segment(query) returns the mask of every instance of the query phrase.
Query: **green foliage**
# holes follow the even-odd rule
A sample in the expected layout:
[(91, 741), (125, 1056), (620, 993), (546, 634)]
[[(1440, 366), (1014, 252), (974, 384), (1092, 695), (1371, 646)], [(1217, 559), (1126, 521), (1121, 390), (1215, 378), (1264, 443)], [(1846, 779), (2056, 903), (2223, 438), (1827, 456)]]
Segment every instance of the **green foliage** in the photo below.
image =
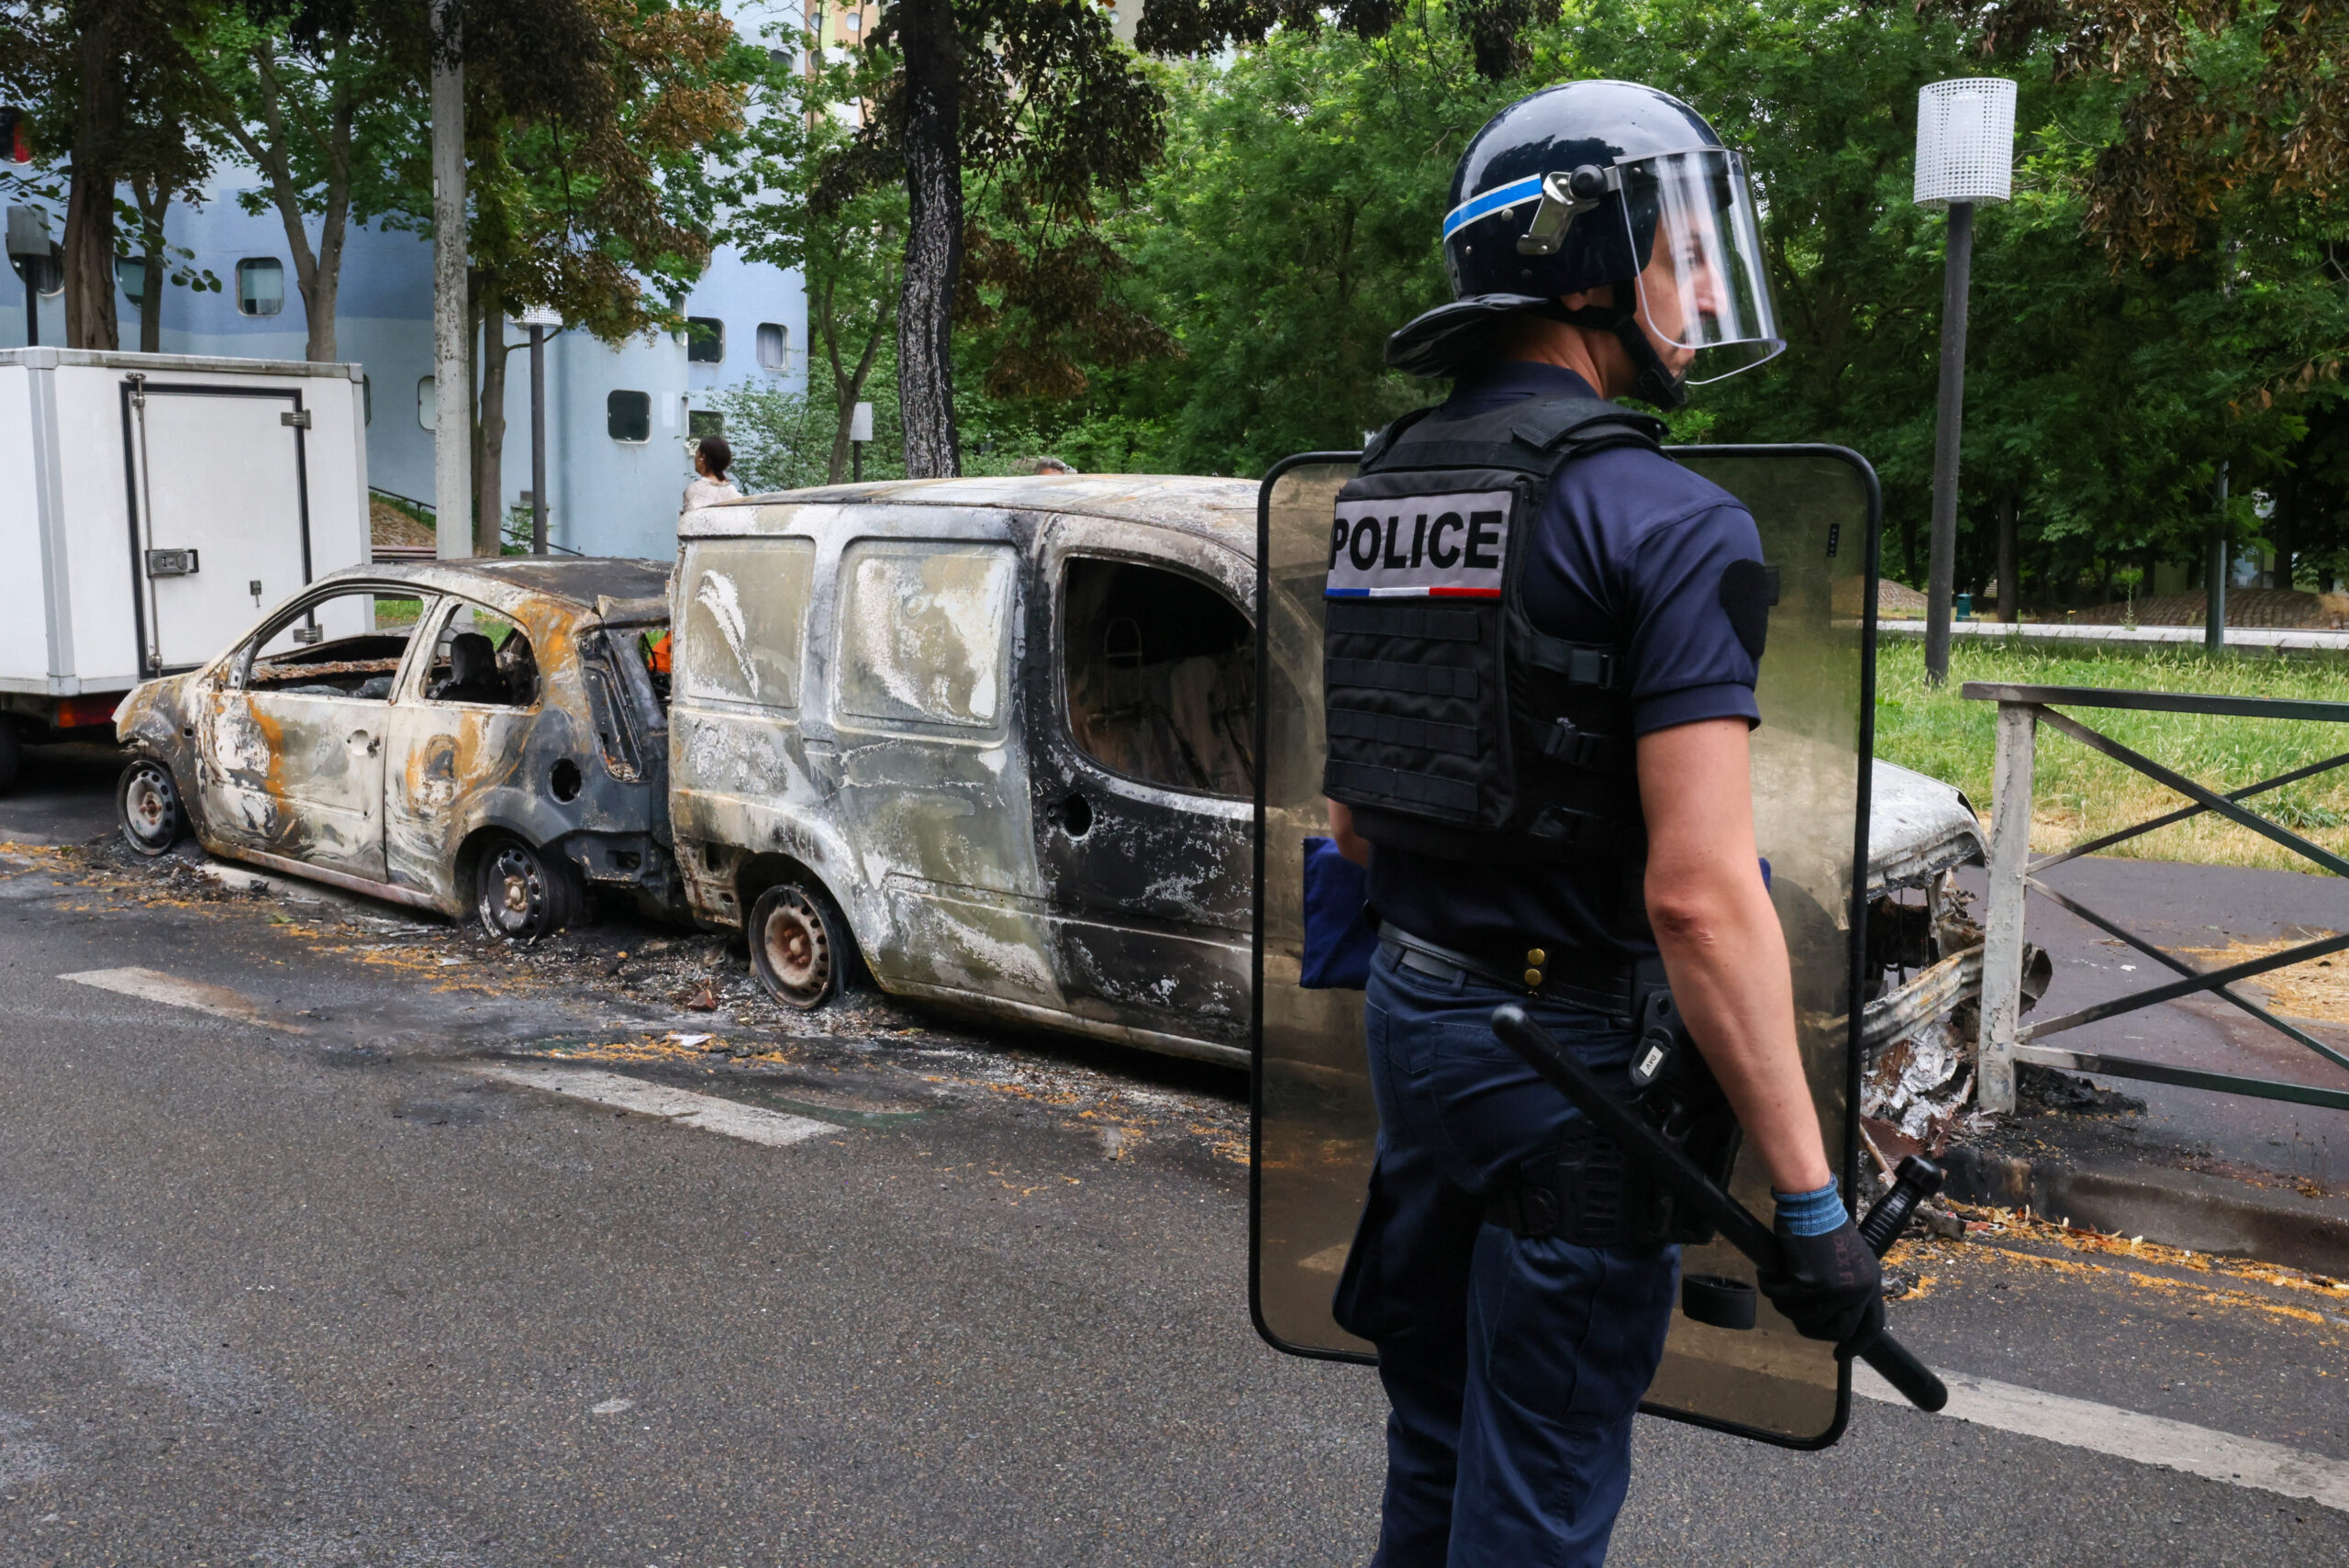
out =
[(1385, 337), (1406, 318), (1445, 296), (1435, 235), (1453, 162), (1475, 128), (1514, 94), (1477, 76), (1468, 48), (1450, 27), (1407, 23), (1375, 41), (1332, 30), (1311, 36), (1286, 29), (1228, 60), (1192, 60), (1166, 72), (1170, 135), (1165, 157), (1126, 209), (1108, 224), (1111, 245), (1134, 265), (1133, 300), (1171, 335), (1172, 354), (1096, 378), (1097, 394), (1074, 408), (1036, 408), (1033, 422), (1123, 467), (1219, 473), (1254, 473), (1290, 450), (1358, 445), (1363, 433), (1424, 399), (1427, 388), (1386, 370), (1380, 357)]
[[(2349, 662), (2228, 656), (2214, 660), (2179, 647), (2085, 652), (1963, 639), (1952, 646), (1949, 684), (1936, 688), (1924, 681), (1921, 639), (1887, 637), (1879, 644), (1876, 755), (1957, 785), (1982, 813), (1991, 808), (1996, 704), (1962, 697), (1965, 681), (2167, 691), (2349, 703)], [(2221, 794), (2349, 751), (2341, 725), (2080, 708), (2075, 717)], [(2142, 821), (2188, 803), (2143, 776), (2043, 727), (2036, 749), (2033, 846), (2045, 852)], [(2206, 816), (2115, 848), (2115, 855), (2308, 870), (2310, 865), (2268, 840)], [(2252, 798), (2249, 807), (2342, 853), (2349, 843), (2349, 769)]]
[[(1261, 40), (1168, 68), (1167, 157), (1104, 231), (1134, 267), (1128, 295), (1172, 336), (1174, 353), (1128, 367), (1092, 366), (1085, 395), (1031, 414), (1044, 432), (1082, 427), (1149, 468), (1249, 474), (1290, 450), (1340, 446), (1442, 389), (1392, 375), (1380, 358), (1386, 334), (1445, 295), (1436, 235), (1453, 160), (1486, 117), (1540, 85), (1594, 75), (1643, 80), (1691, 101), (1751, 157), (1766, 205), (1765, 235), (1788, 351), (1775, 363), (1699, 390), (1676, 427), (1685, 439), (1842, 441), (1867, 455), (1886, 483), (1888, 576), (1922, 581), (1941, 334), (1944, 219), (1911, 201), (1916, 93), (1925, 83), (1984, 71), (1980, 7), (1817, 0), (1580, 0), (1553, 25), (1527, 25), (1521, 71), (1491, 83), (1445, 9), (1341, 10), (1331, 28), (1290, 7), (1201, 0), (1195, 8), (1152, 8), (1158, 24)], [(2236, 549), (2275, 546), (2313, 584), (2349, 566), (2349, 219), (2288, 178), (2212, 181), (2258, 139), (2221, 132), (2262, 106), (2278, 127), (2320, 123), (2323, 99), (2278, 88), (2269, 35), (2298, 0), (2185, 8), (2161, 24), (2184, 42), (2159, 65), (2172, 90), (2204, 92), (2221, 117), (2164, 134), (2206, 133), (2178, 175), (2212, 194), (2210, 244), (2114, 260), (2092, 223), (2150, 80), (2124, 50), (2121, 72), (2088, 65), (2069, 31), (2009, 29), (1991, 67), (2021, 85), (2015, 198), (1976, 212), (1957, 585), (1989, 590), (2000, 506), (2018, 512), (2027, 601), (2112, 597), (2116, 573), (2200, 562), (2221, 463), (2233, 480), (2229, 524)], [(2292, 43), (2305, 86), (2349, 78), (2335, 24)], [(2170, 13), (2149, 0), (2095, 0), (2087, 10)]]

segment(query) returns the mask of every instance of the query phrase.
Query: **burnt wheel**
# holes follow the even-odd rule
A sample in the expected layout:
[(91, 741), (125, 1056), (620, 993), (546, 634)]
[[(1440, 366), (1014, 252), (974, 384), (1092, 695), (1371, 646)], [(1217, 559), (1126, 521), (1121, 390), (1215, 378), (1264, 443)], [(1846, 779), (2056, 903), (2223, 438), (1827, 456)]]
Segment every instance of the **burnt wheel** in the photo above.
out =
[(117, 815), (124, 840), (136, 852), (150, 859), (168, 853), (181, 838), (186, 821), (173, 773), (165, 763), (151, 758), (137, 758), (126, 767), (117, 784)]
[(575, 871), (567, 861), (532, 847), (518, 838), (503, 835), (485, 845), (475, 862), (474, 881), (475, 906), (480, 922), (488, 935), (517, 942), (533, 942), (563, 928), (572, 920), (578, 903)]
[(836, 905), (822, 891), (801, 883), (786, 882), (764, 890), (754, 904), (747, 927), (751, 962), (763, 987), (777, 1000), (800, 1010), (816, 1009), (841, 993), (853, 975), (856, 962), (853, 940)]

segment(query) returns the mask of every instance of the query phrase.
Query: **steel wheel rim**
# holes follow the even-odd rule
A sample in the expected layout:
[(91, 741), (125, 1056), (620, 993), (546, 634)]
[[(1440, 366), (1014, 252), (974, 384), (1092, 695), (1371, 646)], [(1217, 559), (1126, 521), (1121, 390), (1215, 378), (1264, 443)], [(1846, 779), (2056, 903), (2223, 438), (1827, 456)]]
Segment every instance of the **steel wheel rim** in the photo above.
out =
[(149, 762), (136, 768), (125, 788), (123, 806), (124, 821), (135, 837), (147, 843), (164, 842), (176, 825), (177, 808), (171, 781), (159, 766)]
[(787, 1000), (804, 1007), (821, 1000), (829, 988), (831, 973), (831, 953), (828, 936), (819, 912), (804, 894), (795, 893), (776, 901), (762, 924), (759, 938), (765, 968)]
[(534, 857), (518, 847), (510, 845), (501, 848), (491, 859), (482, 879), (479, 905), (486, 925), (511, 940), (535, 938), (544, 929), (549, 894), (543, 869)]

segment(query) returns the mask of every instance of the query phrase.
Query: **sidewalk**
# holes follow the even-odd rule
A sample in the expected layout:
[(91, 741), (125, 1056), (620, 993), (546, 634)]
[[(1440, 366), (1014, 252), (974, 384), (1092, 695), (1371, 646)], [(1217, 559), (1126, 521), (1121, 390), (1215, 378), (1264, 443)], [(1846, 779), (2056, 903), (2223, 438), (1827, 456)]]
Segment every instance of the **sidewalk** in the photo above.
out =
[[(2099, 1076), (2103, 1106), (2116, 1095), (2143, 1103), (2143, 1112), (2027, 1104), (1991, 1132), (1949, 1151), (1954, 1196), (2001, 1206), (2027, 1202), (2045, 1215), (2205, 1251), (2238, 1252), (2337, 1275), (2349, 1275), (2349, 1112)], [(2349, 881), (2322, 875), (2089, 857), (2052, 871), (2048, 883), (2158, 945), (2209, 969), (2247, 955), (2218, 956), (2231, 948), (2306, 940), (2349, 928)], [(2199, 996), (2104, 1020), (2050, 1038), (2043, 1044), (2232, 1073), (2345, 1088), (2349, 1074), (2225, 1002)], [(2164, 967), (2035, 895), (2026, 906), (2025, 939), (2049, 951), (2054, 980), (2029, 1018), (2048, 1018), (2171, 978)], [(2349, 1023), (2295, 1018), (2320, 1040), (2349, 1052)], [(1965, 881), (1978, 896), (1983, 886), (1977, 870)]]
[[(2110, 625), (2055, 622), (2011, 623), (1973, 619), (1952, 622), (1953, 639), (2015, 641), (2043, 646), (2185, 645), (2200, 648), (2205, 634), (2200, 627), (2151, 626), (2128, 627)], [(2225, 632), (2225, 646), (2232, 651), (2275, 655), (2349, 653), (2349, 631), (2289, 628), (2230, 626)], [(1926, 632), (1924, 620), (1886, 619), (1877, 622), (1879, 636), (1921, 639)]]

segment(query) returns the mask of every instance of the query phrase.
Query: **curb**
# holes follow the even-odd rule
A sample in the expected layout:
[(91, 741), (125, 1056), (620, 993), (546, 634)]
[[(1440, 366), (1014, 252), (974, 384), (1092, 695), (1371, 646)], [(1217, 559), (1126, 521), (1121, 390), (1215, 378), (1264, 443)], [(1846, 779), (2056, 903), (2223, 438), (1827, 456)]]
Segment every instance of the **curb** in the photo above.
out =
[(2081, 1165), (2002, 1155), (1963, 1144), (1949, 1147), (1940, 1160), (1947, 1175), (1946, 1194), (1958, 1201), (1997, 1207), (2028, 1206), (2037, 1214), (2199, 1252), (2252, 1258), (2338, 1278), (2349, 1277), (2349, 1200), (2305, 1197), (2289, 1189), (2266, 1187), (2209, 1173), (2143, 1165)]

